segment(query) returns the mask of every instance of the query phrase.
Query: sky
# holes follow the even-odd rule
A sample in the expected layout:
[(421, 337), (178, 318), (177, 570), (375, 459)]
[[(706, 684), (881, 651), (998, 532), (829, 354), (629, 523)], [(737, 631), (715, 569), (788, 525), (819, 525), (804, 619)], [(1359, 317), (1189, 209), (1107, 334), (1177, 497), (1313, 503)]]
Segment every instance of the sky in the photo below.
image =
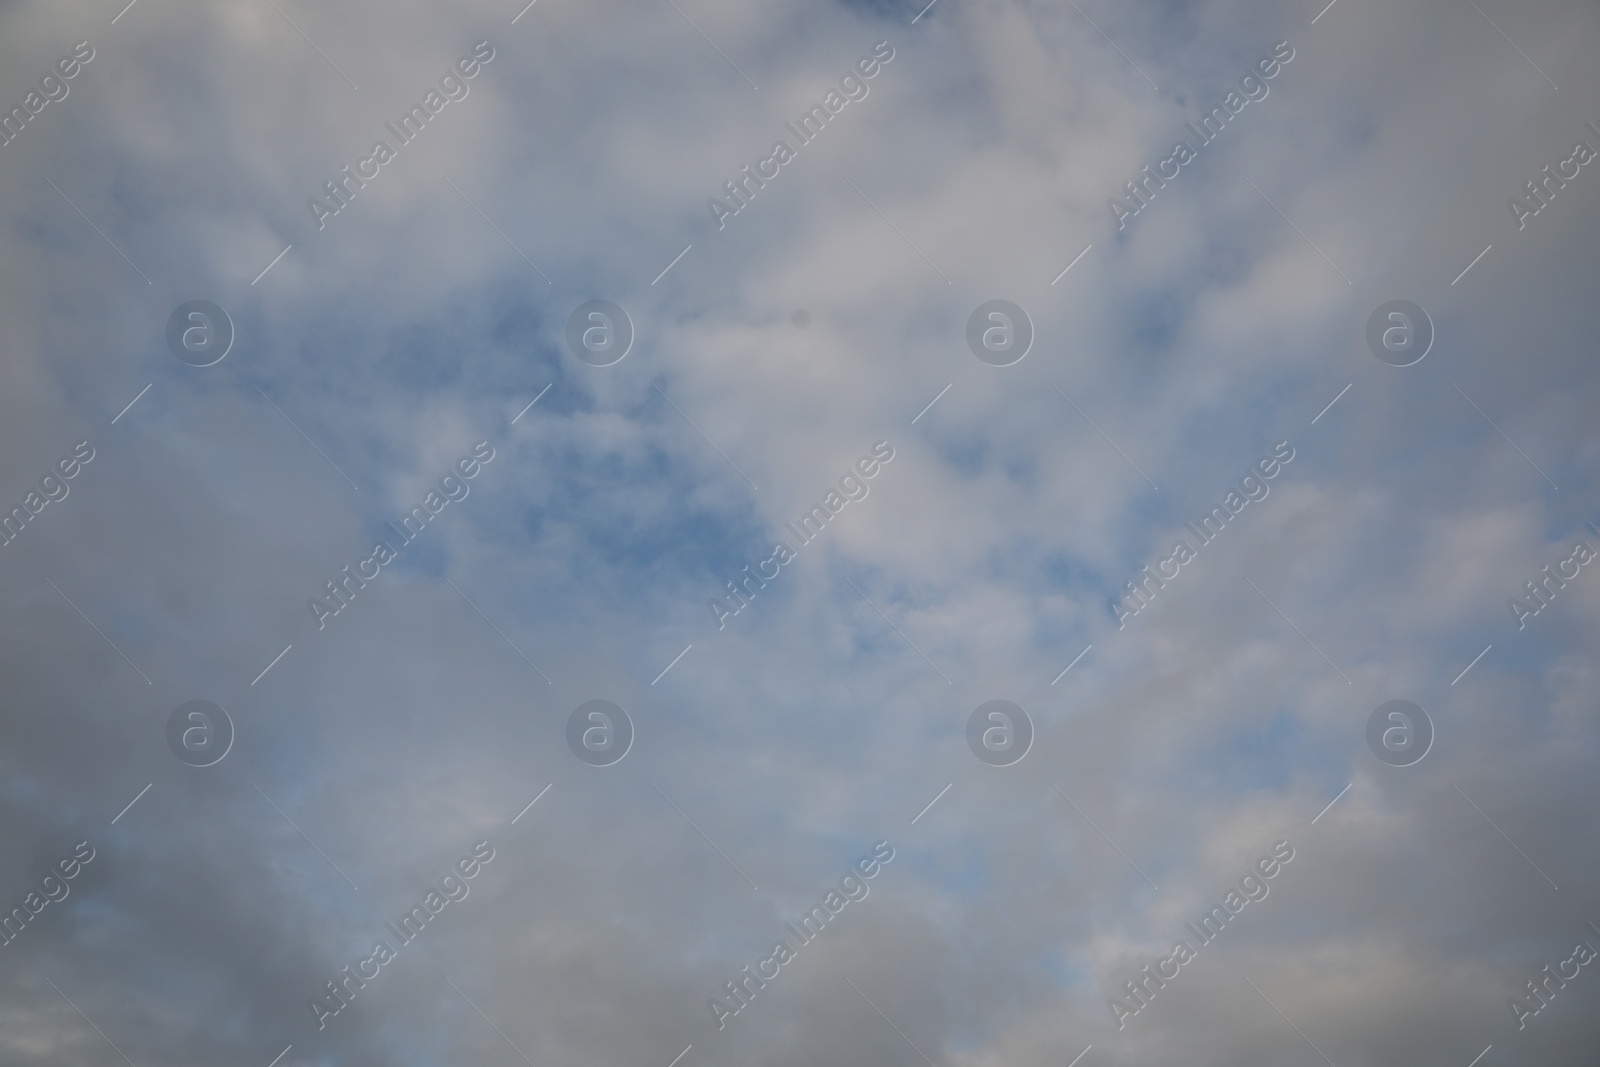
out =
[(1482, 0), (1142, 3), (922, 0), (387, 3), (0, 0), (0, 629), (0, 1061), (50, 1067), (488, 1065), (1044, 1067), (1572, 1064), (1600, 1053), (1600, 856), (1596, 853), (1600, 470), (1593, 286), (1600, 229), (1600, 17), (1591, 3)]

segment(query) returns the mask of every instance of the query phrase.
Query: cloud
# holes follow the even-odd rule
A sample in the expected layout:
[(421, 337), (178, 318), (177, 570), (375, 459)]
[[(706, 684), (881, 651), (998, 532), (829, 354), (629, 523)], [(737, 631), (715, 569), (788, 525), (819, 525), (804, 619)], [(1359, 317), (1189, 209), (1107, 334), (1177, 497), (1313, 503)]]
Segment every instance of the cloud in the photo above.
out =
[[(1520, 631), (1505, 601), (1594, 531), (1593, 204), (1587, 169), (1520, 230), (1506, 203), (1598, 123), (1594, 14), (1585, 6), (1296, 10), (1260, 5), (843, 4), (802, 11), (709, 1), (321, 9), (279, 4), (86, 12), (0, 3), (0, 100), (16, 100), (78, 40), (97, 57), (0, 155), (0, 500), (20, 503), (49, 466), (87, 439), (97, 458), (0, 553), (2, 899), (18, 903), (79, 840), (98, 858), (0, 954), (5, 1056), (38, 1064), (158, 1063), (356, 1064), (533, 1063), (1031, 1063), (1274, 1062), (1576, 1059), (1600, 1046), (1580, 976), (1520, 1031), (1506, 1002), (1591, 932), (1596, 607), (1586, 569)], [(879, 839), (897, 860), (722, 1033), (705, 1003)], [(1298, 854), (1260, 900), (1120, 1031), (1106, 1004), (1275, 842)], [(478, 840), (497, 850), (464, 899), (319, 1031), (309, 1002)], [(1278, 42), (1297, 54), (1239, 118), (1119, 231), (1106, 202)], [(723, 630), (706, 607), (876, 440), (896, 459)], [(704, 204), (881, 40), (895, 58), (721, 231)], [(495, 59), (320, 231), (306, 204), (480, 40)], [(308, 605), (479, 440), (497, 458), (321, 631)], [(1297, 458), (1123, 630), (1108, 605), (1280, 440)], [(1366, 749), (1367, 716), (1391, 698), (1423, 705), (1437, 733), (1424, 761), (1396, 769)], [(224, 306), (237, 334), (225, 360), (196, 369), (166, 350), (167, 316), (195, 298)], [(224, 706), (237, 738), (220, 764), (194, 769), (167, 750), (167, 718), (193, 698)], [(597, 697), (626, 708), (636, 736), (625, 760), (594, 768), (566, 750), (567, 716)], [(1367, 317), (1392, 298), (1420, 303), (1436, 331), (1426, 359), (1397, 369), (1366, 349)], [(966, 318), (992, 298), (1022, 305), (1036, 330), (1027, 358), (1000, 369), (967, 351)], [(967, 716), (991, 698), (1020, 703), (1036, 730), (1026, 759), (994, 768), (967, 750)], [(636, 330), (627, 358), (599, 369), (568, 351), (567, 317), (592, 298), (620, 303)]]

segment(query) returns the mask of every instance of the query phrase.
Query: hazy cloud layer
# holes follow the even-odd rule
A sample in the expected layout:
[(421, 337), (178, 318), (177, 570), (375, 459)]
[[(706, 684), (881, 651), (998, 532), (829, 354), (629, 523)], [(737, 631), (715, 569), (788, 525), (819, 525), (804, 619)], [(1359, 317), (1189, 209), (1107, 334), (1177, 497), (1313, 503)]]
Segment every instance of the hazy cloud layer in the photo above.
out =
[[(0, 672), (9, 687), (0, 724), (0, 910), (0, 1060), (53, 1065), (730, 1064), (1132, 1065), (1576, 1063), (1600, 1050), (1599, 977), (1573, 946), (1600, 946), (1595, 829), (1600, 578), (1573, 546), (1600, 548), (1594, 278), (1600, 138), (1599, 22), (1587, 4), (1038, 4), (993, 0), (784, 6), (697, 1), (315, 7), (296, 0), (198, 5), (0, 3), (0, 224)], [(596, 698), (625, 709), (633, 737), (623, 760), (595, 767), (569, 747), (569, 716)], [(1020, 363), (969, 350), (968, 317), (991, 299), (1021, 306), (1034, 338)], [(1409, 367), (1369, 347), (1368, 319), (1395, 299), (1424, 308), (1432, 347)], [(571, 350), (568, 317), (592, 299), (622, 306), (634, 338), (619, 363)], [(232, 746), (207, 767), (169, 745), (174, 708), (196, 699), (226, 710)], [(195, 299), (224, 308), (234, 339), (218, 363), (169, 348), (168, 318)], [(1032, 724), (1024, 759), (978, 758), (968, 717), (988, 700), (1014, 701)], [(1369, 717), (1392, 699), (1421, 706), (1433, 736), (1420, 762), (1368, 744)], [(1218, 906), (1228, 921), (1209, 942), (1189, 929)], [(808, 141), (794, 131), (815, 106), (829, 119)]]

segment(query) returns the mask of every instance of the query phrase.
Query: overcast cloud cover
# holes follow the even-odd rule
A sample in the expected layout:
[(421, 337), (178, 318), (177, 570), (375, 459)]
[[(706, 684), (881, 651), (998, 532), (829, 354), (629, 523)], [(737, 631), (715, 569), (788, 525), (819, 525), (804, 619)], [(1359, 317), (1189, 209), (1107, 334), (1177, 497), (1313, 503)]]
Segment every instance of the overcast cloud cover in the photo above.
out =
[[(0, 187), (0, 678), (0, 938), (0, 1063), (55, 1065), (794, 1067), (861, 1063), (939, 1067), (1580, 1064), (1599, 1054), (1600, 927), (1597, 754), (1600, 516), (1596, 264), (1600, 151), (1600, 11), (1582, 0), (1071, 2), (936, 0), (366, 3), (0, 0)], [(622, 361), (595, 367), (568, 345), (568, 317), (591, 299), (622, 306), (635, 336)], [(1025, 359), (993, 367), (968, 347), (968, 317), (996, 298), (1021, 307), (1034, 335)], [(168, 346), (168, 317), (195, 299), (221, 306), (235, 335), (223, 360), (194, 367)], [(235, 736), (220, 762), (192, 767), (167, 738), (175, 708), (198, 699), (224, 708)], [(1367, 343), (1369, 317), (1395, 299), (1425, 310), (1433, 343), (1419, 363), (1390, 366)], [(569, 717), (596, 698), (622, 707), (634, 733), (624, 759), (593, 767), (569, 743)], [(1434, 735), (1421, 761), (1368, 743), (1368, 718), (1392, 699), (1420, 706)], [(969, 716), (992, 699), (1020, 705), (1033, 736), (1020, 762), (995, 718), (1000, 755), (969, 743)], [(707, 206), (783, 140), (793, 153), (735, 215)], [(872, 72), (808, 144), (788, 129), (870, 56)], [(326, 189), (383, 141), (395, 151), (335, 215)], [(806, 544), (789, 528), (874, 454), (820, 534)], [(1137, 213), (1125, 183), (1162, 169), (1179, 139), (1198, 149)], [(432, 89), (452, 94), (407, 145), (388, 130)], [(341, 606), (325, 584), (366, 567), (379, 540), (396, 554)], [(1209, 544), (1190, 528), (1216, 504), (1233, 515)], [(1218, 106), (1230, 120), (1207, 146), (1189, 127)], [(409, 545), (392, 529), (419, 504), (430, 521)], [(1209, 944), (1189, 929), (1218, 905), (1228, 922)], [(393, 929), (415, 904), (427, 921), (409, 942)], [(792, 930), (816, 906), (827, 925), (809, 942)]]

